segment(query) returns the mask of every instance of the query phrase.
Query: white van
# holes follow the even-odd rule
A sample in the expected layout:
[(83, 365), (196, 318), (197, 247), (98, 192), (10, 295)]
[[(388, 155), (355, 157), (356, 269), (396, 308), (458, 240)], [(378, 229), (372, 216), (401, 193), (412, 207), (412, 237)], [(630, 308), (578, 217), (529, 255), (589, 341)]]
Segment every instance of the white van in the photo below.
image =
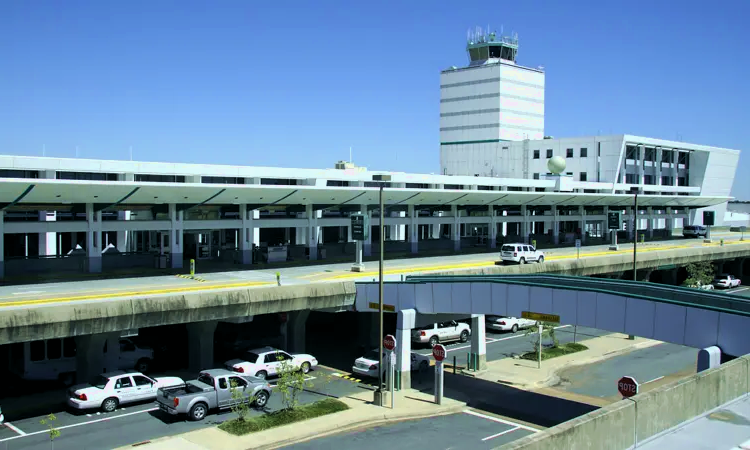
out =
[[(11, 372), (26, 380), (52, 381), (59, 380), (68, 385), (75, 383), (76, 363), (76, 345), (74, 337), (69, 337), (10, 344), (10, 368)], [(110, 369), (126, 370), (133, 369), (140, 372), (147, 372), (151, 365), (154, 355), (153, 349), (136, 346), (130, 339), (122, 338), (119, 341), (120, 350), (118, 367)], [(102, 352), (107, 354), (107, 344), (106, 340)]]
[(519, 243), (513, 244), (504, 244), (501, 248), (501, 258), (504, 263), (509, 262), (523, 264), (534, 261), (540, 263), (544, 263), (544, 253), (536, 249), (533, 245)]

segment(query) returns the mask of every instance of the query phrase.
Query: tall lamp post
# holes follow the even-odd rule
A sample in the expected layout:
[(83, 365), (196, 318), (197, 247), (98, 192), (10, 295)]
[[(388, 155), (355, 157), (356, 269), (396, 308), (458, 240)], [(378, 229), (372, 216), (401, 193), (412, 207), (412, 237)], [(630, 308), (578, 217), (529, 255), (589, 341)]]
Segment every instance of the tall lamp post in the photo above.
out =
[(379, 267), (379, 306), (378, 310), (379, 318), (379, 327), (378, 378), (379, 381), (378, 386), (374, 393), (374, 399), (373, 403), (378, 406), (383, 406), (383, 343), (384, 339), (383, 320), (383, 307), (384, 303), (383, 292), (384, 235), (384, 206), (383, 195), (385, 183), (391, 180), (391, 175), (381, 174), (379, 175), (373, 175), (373, 181), (379, 181), (379, 240), (380, 244)]
[[(638, 199), (639, 187), (631, 187), (630, 191), (634, 196), (634, 200), (633, 221), (634, 225), (633, 254), (633, 281), (637, 281), (637, 251), (638, 229)], [(629, 334), (628, 339), (633, 341), (635, 337)]]

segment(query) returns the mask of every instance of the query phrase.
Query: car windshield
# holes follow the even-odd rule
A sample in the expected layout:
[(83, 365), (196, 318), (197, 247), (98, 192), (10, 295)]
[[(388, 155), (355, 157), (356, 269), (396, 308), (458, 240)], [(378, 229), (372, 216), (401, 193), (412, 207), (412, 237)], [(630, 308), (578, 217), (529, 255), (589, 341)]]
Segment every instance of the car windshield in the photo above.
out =
[(244, 356), (245, 360), (251, 363), (256, 363), (258, 360), (259, 356), (258, 354), (251, 351), (245, 351)]
[(92, 386), (97, 388), (100, 389), (104, 389), (109, 381), (109, 378), (100, 375), (92, 382)]
[(369, 360), (376, 361), (380, 358), (378, 358), (378, 352), (375, 350), (373, 350), (368, 352), (362, 357)]

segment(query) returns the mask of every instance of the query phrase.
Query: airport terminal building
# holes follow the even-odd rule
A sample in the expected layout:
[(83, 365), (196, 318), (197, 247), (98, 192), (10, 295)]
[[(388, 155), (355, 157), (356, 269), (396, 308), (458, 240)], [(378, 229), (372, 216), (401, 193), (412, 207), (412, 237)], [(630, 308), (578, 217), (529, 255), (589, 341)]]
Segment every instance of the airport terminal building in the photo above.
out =
[[(570, 244), (580, 238), (584, 244), (608, 243), (607, 212), (622, 211), (621, 239), (633, 239), (634, 219), (638, 219), (639, 240), (664, 237), (684, 223), (701, 223), (700, 208), (716, 208), (719, 226), (728, 201), (740, 152), (733, 150), (626, 135), (549, 139), (544, 136), (544, 72), (515, 65), (518, 39), (478, 33), (469, 40), (470, 66), (448, 69), (441, 74), (440, 175), (373, 171), (342, 162), (332, 169), (302, 169), (13, 156), (0, 156), (0, 259), (0, 274), (14, 276), (38, 272), (95, 272), (144, 267), (180, 269), (189, 258), (230, 266), (321, 259), (340, 261), (356, 257), (349, 216), (356, 212), (370, 216), (371, 232), (362, 246), (365, 256), (379, 253), (379, 174), (391, 177), (383, 185), (385, 251), (393, 256), (408, 253), (432, 254), (493, 249), (504, 242), (535, 242), (541, 247)], [(563, 158), (565, 167), (559, 175), (550, 173), (547, 162), (555, 156)], [(634, 210), (633, 187), (638, 191), (638, 211)]]

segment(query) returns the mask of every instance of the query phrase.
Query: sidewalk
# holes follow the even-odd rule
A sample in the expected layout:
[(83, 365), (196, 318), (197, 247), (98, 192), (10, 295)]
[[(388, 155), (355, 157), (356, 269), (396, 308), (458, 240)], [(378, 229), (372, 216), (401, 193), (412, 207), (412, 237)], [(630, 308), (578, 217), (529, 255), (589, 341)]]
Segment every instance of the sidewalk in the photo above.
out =
[[(381, 425), (391, 422), (413, 419), (419, 419), (457, 413), (465, 408), (465, 403), (445, 398), (442, 405), (435, 405), (433, 396), (414, 390), (396, 392), (396, 408), (378, 407), (371, 404), (373, 393), (368, 390), (357, 394), (339, 399), (349, 405), (351, 409), (325, 416), (238, 437), (229, 434), (215, 427), (207, 428), (169, 437), (162, 438), (138, 446), (139, 449), (158, 450), (222, 450), (275, 449), (312, 439), (362, 428)], [(125, 446), (117, 450), (131, 449), (133, 446)], [(391, 395), (387, 395), (388, 403)]]
[(574, 366), (590, 364), (635, 350), (646, 348), (660, 344), (661, 341), (635, 337), (635, 340), (628, 340), (627, 335), (617, 333), (586, 340), (583, 344), (587, 346), (588, 350), (554, 358), (542, 361), (540, 370), (537, 362), (523, 359), (509, 358), (488, 362), (487, 369), (479, 372), (464, 372), (468, 375), (488, 381), (497, 382), (520, 389), (533, 390), (555, 385), (560, 381), (557, 374), (564, 369)]

